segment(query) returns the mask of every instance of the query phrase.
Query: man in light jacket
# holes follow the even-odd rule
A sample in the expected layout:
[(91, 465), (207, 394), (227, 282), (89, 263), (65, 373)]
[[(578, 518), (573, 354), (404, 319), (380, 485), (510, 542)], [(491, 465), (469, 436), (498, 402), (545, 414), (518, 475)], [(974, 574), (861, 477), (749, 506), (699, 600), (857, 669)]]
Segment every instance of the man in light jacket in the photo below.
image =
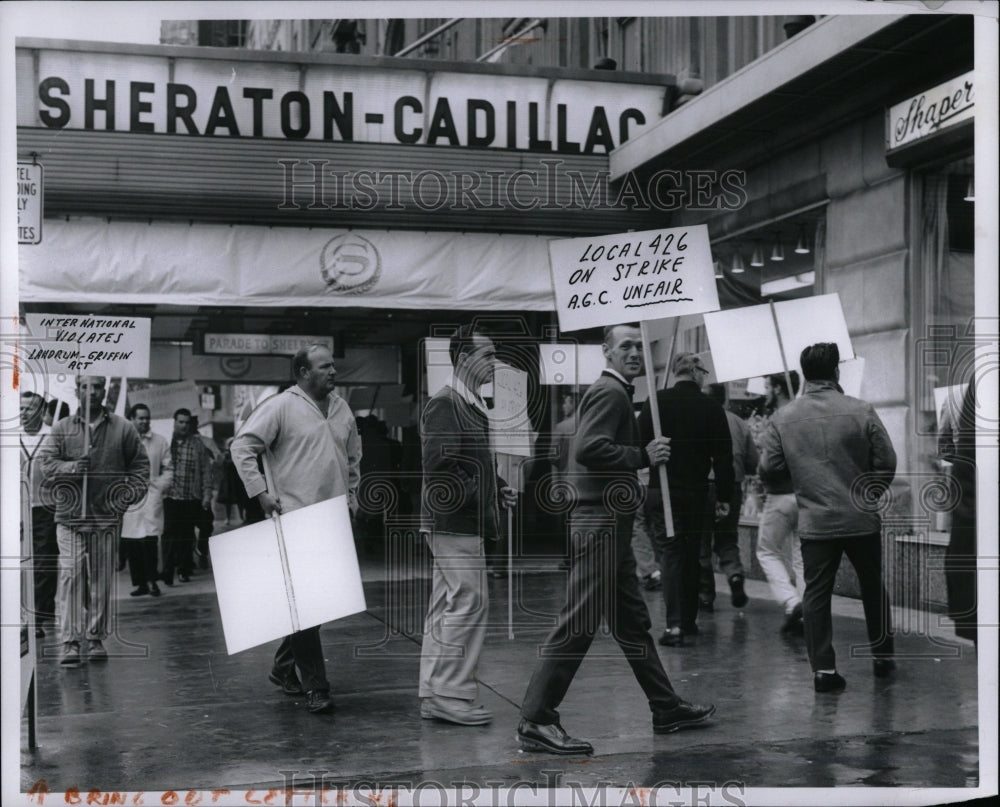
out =
[(843, 394), (839, 386), (839, 350), (835, 343), (820, 343), (807, 347), (799, 357), (805, 384), (802, 396), (776, 412), (762, 438), (760, 468), (761, 478), (789, 473), (799, 509), (799, 528), (806, 586), (803, 603), (805, 636), (816, 692), (842, 691), (847, 682), (837, 673), (833, 645), (831, 602), (836, 573), (845, 552), (858, 575), (876, 677), (888, 676), (894, 668), (890, 606), (882, 578), (881, 522), (877, 503), (895, 476), (896, 456), (886, 429), (870, 404)]
[[(291, 362), (296, 384), (281, 393), (267, 398), (254, 409), (231, 444), (232, 459), (249, 497), (256, 499), (264, 516), (269, 518), (274, 513), (286, 513), (345, 494), (352, 509), (356, 500), (356, 480), (360, 478), (361, 445), (355, 420), (346, 401), (334, 392), (336, 373), (332, 352), (324, 345), (314, 344), (298, 351)], [(269, 680), (289, 696), (306, 695), (306, 707), (310, 713), (322, 714), (334, 711), (320, 636), (320, 626), (313, 626), (285, 637), (277, 649)], [(257, 457), (266, 453), (275, 489), (270, 489), (258, 466)]]

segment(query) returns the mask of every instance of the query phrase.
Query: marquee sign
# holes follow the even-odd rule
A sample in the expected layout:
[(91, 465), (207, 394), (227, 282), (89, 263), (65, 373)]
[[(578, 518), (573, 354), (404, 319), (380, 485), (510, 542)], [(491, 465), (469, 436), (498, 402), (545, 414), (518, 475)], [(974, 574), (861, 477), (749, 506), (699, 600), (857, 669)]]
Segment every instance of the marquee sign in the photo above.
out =
[(975, 98), (974, 85), (974, 70), (946, 82), (891, 107), (886, 114), (886, 149), (894, 149), (910, 143), (974, 117)]
[(616, 80), (601, 81), (551, 76), (376, 66), (367, 64), (327, 63), (299, 55), (284, 61), (190, 56), (188, 50), (152, 46), (105, 53), (107, 46), (74, 49), (21, 47), (17, 50), (18, 126), (220, 137), (299, 139), (529, 150), (579, 154), (607, 153), (657, 120), (662, 115), (666, 76), (657, 84)]

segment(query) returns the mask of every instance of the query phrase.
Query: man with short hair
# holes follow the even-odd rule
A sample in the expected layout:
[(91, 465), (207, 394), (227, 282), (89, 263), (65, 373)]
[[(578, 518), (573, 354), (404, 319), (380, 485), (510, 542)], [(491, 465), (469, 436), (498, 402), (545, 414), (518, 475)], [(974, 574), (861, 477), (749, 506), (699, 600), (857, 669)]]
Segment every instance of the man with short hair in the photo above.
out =
[(207, 506), (203, 506), (196, 527), (197, 532), (196, 549), (199, 568), (205, 570), (209, 569), (209, 540), (214, 531), (214, 523), (215, 517), (213, 500), (217, 496), (221, 482), (224, 456), (212, 437), (201, 435), (198, 415), (192, 415), (190, 427), (191, 432), (200, 439), (206, 451), (212, 494)]
[(420, 421), (423, 459), (422, 532), (433, 556), (432, 589), (424, 624), (418, 693), (421, 700), (421, 717), (467, 726), (484, 725), (492, 720), (492, 713), (478, 701), (477, 667), (486, 634), (488, 611), (484, 541), (500, 538), (499, 503), (511, 508), (516, 502), (516, 492), (498, 480), (496, 462), (491, 444), (488, 412), (479, 390), (494, 379), (495, 347), (490, 337), (465, 324), (450, 338), (449, 351), (453, 369), (452, 379), (427, 402)]
[[(360, 439), (354, 417), (346, 401), (334, 392), (336, 371), (332, 354), (326, 346), (315, 344), (297, 351), (291, 363), (295, 384), (259, 404), (241, 427), (231, 446), (232, 459), (249, 497), (257, 499), (265, 517), (288, 512), (346, 494), (353, 510), (357, 490), (351, 487), (351, 480), (361, 477), (354, 467), (361, 459)], [(277, 649), (269, 680), (290, 696), (305, 694), (307, 710), (315, 714), (328, 713), (335, 707), (329, 693), (319, 625), (286, 636)], [(258, 464), (260, 455), (265, 455), (276, 490), (270, 490)]]
[(151, 411), (145, 404), (137, 403), (130, 409), (129, 418), (136, 430), (150, 462), (150, 482), (145, 498), (128, 509), (123, 517), (121, 532), (132, 583), (136, 587), (129, 595), (134, 597), (147, 595), (160, 596), (161, 592), (157, 584), (158, 572), (158, 542), (164, 528), (163, 494), (170, 486), (173, 474), (169, 443), (161, 436), (151, 431)]
[[(126, 420), (111, 413), (104, 405), (105, 377), (79, 376), (76, 382), (78, 399), (89, 403), (74, 416), (57, 422), (43, 443), (38, 456), (55, 513), (59, 551), (59, 574), (56, 599), (59, 638), (63, 644), (61, 665), (74, 666), (81, 664), (80, 643), (87, 638), (89, 661), (107, 660), (103, 641), (109, 634), (109, 602), (122, 516), (127, 507), (144, 497), (149, 479), (149, 461), (135, 428)], [(89, 423), (83, 416), (89, 410)]]
[[(651, 472), (649, 495), (646, 501), (647, 526), (654, 544), (660, 550), (667, 626), (659, 641), (661, 645), (674, 647), (683, 646), (687, 637), (697, 634), (698, 598), (701, 571), (700, 558), (702, 537), (711, 531), (711, 514), (709, 496), (709, 476), (713, 473), (717, 499), (714, 515), (721, 520), (729, 514), (734, 483), (732, 440), (723, 407), (700, 390), (708, 371), (697, 354), (681, 353), (674, 357), (671, 370), (675, 379), (674, 387), (656, 392), (663, 437), (670, 438), (671, 456), (667, 468), (669, 491), (675, 535), (667, 537), (659, 475)], [(646, 401), (639, 416), (639, 429), (643, 440), (651, 440), (654, 433), (650, 403)], [(743, 575), (733, 573), (728, 578), (735, 604), (743, 603)]]
[(51, 427), (45, 423), (46, 406), (43, 396), (33, 392), (23, 392), (20, 399), (20, 418), (22, 430), (20, 437), (22, 467), (27, 479), (31, 526), (35, 636), (42, 639), (45, 635), (44, 626), (55, 624), (55, 598), (58, 576), (58, 545), (53, 510), (42, 505), (41, 488), (43, 474), (38, 459), (38, 452)]
[(559, 754), (592, 754), (591, 743), (570, 737), (560, 725), (558, 709), (604, 618), (623, 652), (648, 701), (652, 713), (654, 733), (668, 733), (704, 722), (714, 713), (716, 707), (691, 704), (679, 698), (662, 666), (650, 633), (651, 619), (639, 588), (631, 542), (634, 511), (643, 503), (637, 472), (640, 468), (667, 462), (672, 450), (667, 437), (652, 438), (643, 445), (632, 407), (632, 380), (643, 372), (642, 339), (638, 325), (628, 324), (605, 327), (602, 349), (608, 366), (588, 389), (579, 406), (579, 428), (573, 442), (569, 472), (577, 494), (577, 504), (569, 519), (572, 547), (567, 599), (553, 631), (539, 650), (539, 659), (523, 701), (517, 734), (523, 749)]
[(806, 585), (803, 606), (806, 644), (817, 692), (841, 692), (847, 683), (837, 671), (833, 646), (831, 601), (837, 570), (843, 555), (847, 554), (858, 576), (875, 676), (886, 677), (895, 667), (889, 603), (882, 577), (881, 520), (876, 503), (893, 480), (897, 459), (885, 427), (870, 404), (844, 394), (839, 386), (839, 349), (835, 343), (817, 343), (804, 349), (799, 360), (805, 382), (802, 396), (779, 410), (770, 421), (762, 439), (760, 469), (765, 476), (789, 473), (798, 505), (798, 523)]
[[(802, 598), (805, 586), (801, 551), (797, 533), (798, 509), (791, 478), (786, 470), (780, 473), (759, 472), (759, 477), (765, 493), (765, 500), (759, 518), (757, 557), (776, 599), (783, 605), (785, 617), (781, 627), (781, 633), (799, 635), (804, 632)], [(765, 376), (765, 402), (772, 416), (789, 404), (799, 391), (799, 374), (793, 369), (789, 374), (792, 386), (790, 395), (784, 373)]]
[(204, 509), (210, 506), (212, 494), (212, 474), (207, 452), (198, 433), (192, 429), (192, 415), (189, 409), (179, 408), (174, 413), (173, 434), (170, 447), (173, 477), (164, 497), (164, 522), (163, 539), (165, 546), (162, 579), (166, 585), (173, 586), (175, 572), (180, 582), (189, 582), (193, 569), (193, 553), (195, 546), (195, 529), (203, 516)]

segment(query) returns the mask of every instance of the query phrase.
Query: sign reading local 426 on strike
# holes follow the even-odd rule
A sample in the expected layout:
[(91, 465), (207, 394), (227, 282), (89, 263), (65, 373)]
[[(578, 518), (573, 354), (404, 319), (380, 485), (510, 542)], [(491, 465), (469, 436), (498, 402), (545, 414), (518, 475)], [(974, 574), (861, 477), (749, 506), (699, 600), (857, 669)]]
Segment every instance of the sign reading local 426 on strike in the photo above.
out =
[(550, 262), (560, 329), (570, 331), (606, 325), (671, 317), (717, 310), (719, 305), (707, 228), (704, 224), (685, 227), (595, 237), (554, 240), (549, 243)]

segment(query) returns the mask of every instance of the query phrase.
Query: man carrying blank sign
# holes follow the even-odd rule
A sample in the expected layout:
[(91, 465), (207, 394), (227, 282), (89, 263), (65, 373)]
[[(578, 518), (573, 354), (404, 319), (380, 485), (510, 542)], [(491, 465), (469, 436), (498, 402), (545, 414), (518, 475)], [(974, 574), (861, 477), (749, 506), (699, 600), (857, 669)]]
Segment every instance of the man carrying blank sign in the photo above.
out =
[(668, 733), (700, 723), (714, 713), (715, 707), (689, 704), (676, 694), (663, 668), (650, 633), (651, 619), (639, 588), (631, 542), (634, 512), (643, 502), (636, 471), (644, 466), (665, 463), (672, 449), (666, 437), (655, 438), (642, 445), (632, 407), (632, 380), (643, 371), (643, 347), (638, 325), (616, 325), (605, 328), (603, 351), (608, 365), (598, 380), (589, 388), (581, 401), (578, 430), (572, 444), (569, 478), (576, 488), (577, 505), (570, 518), (571, 560), (567, 601), (559, 616), (556, 627), (539, 651), (540, 658), (523, 701), (517, 734), (523, 749), (560, 754), (593, 753), (590, 743), (569, 737), (560, 725), (558, 709), (604, 617), (651, 705), (654, 733)]
[[(296, 385), (265, 400), (250, 414), (231, 444), (232, 459), (249, 496), (257, 499), (266, 517), (291, 511), (347, 494), (353, 504), (354, 497), (348, 487), (350, 461), (345, 447), (350, 446), (351, 456), (360, 461), (360, 442), (354, 417), (345, 401), (334, 392), (335, 368), (331, 351), (323, 345), (312, 345), (297, 352), (291, 364)], [(334, 705), (330, 697), (318, 624), (285, 637), (277, 650), (269, 680), (291, 696), (306, 694), (308, 711), (319, 714), (332, 711)], [(269, 490), (256, 458), (263, 453), (270, 464), (275, 490)]]

